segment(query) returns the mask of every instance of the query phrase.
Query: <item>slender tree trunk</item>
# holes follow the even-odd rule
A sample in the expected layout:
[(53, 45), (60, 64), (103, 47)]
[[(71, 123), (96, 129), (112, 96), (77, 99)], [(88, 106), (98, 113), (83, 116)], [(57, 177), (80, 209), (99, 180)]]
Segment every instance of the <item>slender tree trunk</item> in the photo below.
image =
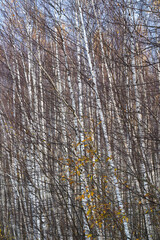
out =
[[(92, 77), (94, 84), (94, 92), (95, 90), (97, 104), (100, 118), (102, 122), (102, 126), (104, 135), (105, 142), (108, 154), (108, 156), (110, 159), (109, 161), (111, 168), (112, 181), (113, 181), (115, 187), (116, 195), (122, 215), (125, 216), (126, 216), (122, 200), (120, 193), (120, 190), (118, 186), (118, 182), (114, 172), (115, 166), (113, 161), (111, 152), (111, 148), (108, 137), (107, 130), (105, 123), (105, 119), (103, 113), (101, 104), (98, 91), (97, 88), (97, 84), (96, 75), (92, 65), (91, 58), (89, 50), (87, 37), (85, 28), (84, 23), (81, 6), (79, 0), (77, 2), (78, 4), (79, 12), (82, 26), (83, 32), (84, 41), (86, 49), (87, 54), (88, 62), (92, 76)], [(129, 232), (128, 225), (124, 217), (123, 220), (124, 228), (127, 239), (131, 239), (130, 233)]]

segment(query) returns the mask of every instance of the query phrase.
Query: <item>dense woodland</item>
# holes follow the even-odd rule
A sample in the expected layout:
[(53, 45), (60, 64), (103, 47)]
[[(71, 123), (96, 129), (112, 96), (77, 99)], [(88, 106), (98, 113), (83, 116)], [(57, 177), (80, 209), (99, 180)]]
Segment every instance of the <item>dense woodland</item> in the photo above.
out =
[(160, 110), (160, 0), (24, 0), (0, 0), (0, 16), (1, 20), (0, 29), (0, 239), (7, 240), (86, 240), (156, 240), (160, 239), (160, 128), (159, 124)]

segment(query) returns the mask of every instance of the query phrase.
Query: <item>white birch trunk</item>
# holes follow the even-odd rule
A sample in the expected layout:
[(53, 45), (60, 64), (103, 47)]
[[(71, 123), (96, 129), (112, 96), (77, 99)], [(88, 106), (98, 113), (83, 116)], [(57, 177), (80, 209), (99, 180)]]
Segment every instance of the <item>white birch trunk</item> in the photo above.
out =
[[(65, 43), (65, 38), (63, 41), (63, 47), (65, 58), (65, 65), (67, 73), (67, 80), (69, 88), (70, 93), (71, 101), (72, 108), (76, 114), (74, 117), (74, 123), (76, 135), (76, 143), (79, 143), (78, 128), (79, 123), (82, 130), (83, 132), (83, 121), (79, 120), (79, 118), (75, 117), (77, 116), (76, 109), (76, 104), (75, 100), (74, 93), (71, 80), (71, 74), (69, 70), (68, 60), (67, 57)], [(84, 230), (86, 235), (89, 234), (89, 229), (88, 224), (86, 220), (86, 210), (87, 212), (86, 200), (84, 199), (82, 199), (82, 204), (84, 211), (84, 215), (83, 219), (84, 225)], [(86, 179), (84, 169), (80, 169), (82, 170), (81, 177), (81, 187), (82, 193), (85, 189), (86, 184), (87, 186)], [(80, 135), (81, 141), (83, 141), (83, 135), (81, 132)], [(82, 152), (84, 150), (80, 149), (80, 146), (77, 147), (79, 148), (78, 152)], [(82, 105), (80, 104), (81, 105), (80, 107), (82, 108)], [(82, 111), (82, 109), (80, 110)]]
[[(57, 28), (55, 28), (56, 36), (55, 42), (56, 60), (56, 67), (58, 80), (57, 87), (58, 92), (62, 95), (62, 79), (60, 70), (59, 55), (58, 42), (58, 38), (57, 33), (58, 35)], [(64, 114), (66, 110), (64, 104), (62, 103), (60, 103), (60, 117), (59, 121), (61, 121), (62, 126), (62, 136), (64, 143), (64, 147), (66, 156), (68, 159), (68, 150), (66, 146), (67, 142), (67, 140), (65, 128), (64, 123), (65, 125), (65, 118)], [(69, 219), (71, 222), (71, 211), (72, 213), (71, 206), (71, 190), (69, 184), (68, 186), (68, 196), (69, 194), (68, 203), (68, 213)], [(61, 230), (59, 222), (59, 219), (56, 220), (58, 232), (60, 240), (62, 240), (63, 239)], [(69, 170), (67, 166), (67, 178), (69, 178)], [(57, 167), (58, 171), (60, 171), (58, 161), (57, 163)], [(72, 234), (71, 231), (70, 234)], [(58, 182), (58, 177), (57, 180)], [(58, 208), (57, 211), (58, 213)], [(71, 238), (72, 240), (72, 235)]]
[[(91, 58), (89, 50), (87, 36), (85, 28), (84, 23), (81, 6), (79, 0), (77, 0), (82, 27), (83, 31), (84, 42), (85, 44), (87, 54), (88, 62), (92, 76), (92, 77), (94, 84), (94, 89), (96, 96), (97, 103), (99, 115), (102, 122), (102, 126), (104, 135), (105, 142), (108, 153), (108, 157), (110, 158), (109, 162), (111, 167), (111, 171), (112, 179), (113, 182), (115, 187), (116, 195), (120, 209), (121, 209), (122, 216), (126, 216), (122, 200), (120, 193), (119, 187), (118, 186), (118, 182), (114, 172), (115, 166), (113, 161), (111, 152), (111, 148), (108, 137), (107, 130), (105, 123), (105, 119), (103, 113), (101, 104), (98, 91), (97, 88), (97, 84), (96, 75), (92, 65)], [(124, 217), (123, 219), (123, 223), (126, 236), (128, 240), (131, 239), (127, 222)]]
[[(141, 110), (140, 97), (137, 84), (136, 69), (136, 62), (134, 53), (135, 53), (136, 44), (135, 43), (133, 37), (131, 39), (131, 61), (132, 67), (131, 65), (132, 71), (132, 79), (134, 87), (135, 97), (136, 110), (136, 114), (138, 122), (138, 131), (140, 144), (139, 149), (140, 152), (142, 157), (141, 166), (141, 172), (143, 180), (143, 184), (144, 194), (145, 196), (149, 191), (148, 186), (148, 182), (149, 178), (145, 164), (146, 159), (144, 151), (145, 147), (145, 144), (143, 139), (143, 120)], [(148, 212), (148, 201), (144, 201), (144, 199), (142, 199), (143, 208), (145, 213), (145, 220), (146, 228), (149, 240), (152, 240), (152, 232), (151, 221), (149, 213), (148, 214), (145, 212)], [(131, 22), (130, 31), (133, 35), (134, 33), (134, 28), (135, 18), (133, 10), (131, 8), (130, 13), (130, 18)], [(130, 0), (131, 6), (133, 5), (132, 0)]]

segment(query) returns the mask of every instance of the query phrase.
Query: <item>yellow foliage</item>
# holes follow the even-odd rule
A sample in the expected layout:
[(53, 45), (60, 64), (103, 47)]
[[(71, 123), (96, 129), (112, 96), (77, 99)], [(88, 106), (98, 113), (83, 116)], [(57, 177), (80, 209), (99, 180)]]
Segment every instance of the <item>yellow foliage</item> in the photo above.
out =
[(81, 200), (85, 198), (84, 194), (83, 193), (80, 197)]
[(88, 234), (87, 236), (88, 238), (92, 237), (92, 234)]
[(143, 196), (147, 197), (151, 194), (149, 193), (147, 193)]
[(75, 182), (73, 180), (70, 180), (70, 185), (71, 185)]
[(102, 223), (100, 221), (98, 224), (99, 228), (103, 227), (102, 226)]
[(87, 212), (87, 216), (91, 213), (91, 209), (90, 208)]
[(93, 224), (89, 227), (92, 228), (94, 227), (94, 224)]
[(112, 158), (108, 157), (106, 158), (106, 162), (110, 160)]

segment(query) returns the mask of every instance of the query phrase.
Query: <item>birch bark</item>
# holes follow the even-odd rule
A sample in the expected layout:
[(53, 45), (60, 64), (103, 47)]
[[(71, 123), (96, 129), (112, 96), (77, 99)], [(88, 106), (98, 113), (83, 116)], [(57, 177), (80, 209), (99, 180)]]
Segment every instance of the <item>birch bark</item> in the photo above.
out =
[[(111, 152), (111, 148), (108, 137), (107, 130), (105, 123), (105, 120), (100, 100), (99, 95), (97, 88), (97, 84), (96, 75), (92, 65), (91, 58), (90, 54), (89, 49), (86, 31), (85, 29), (84, 22), (81, 5), (79, 1), (80, 0), (77, 0), (81, 22), (83, 31), (84, 42), (87, 54), (87, 57), (89, 66), (94, 84), (94, 90), (96, 95), (96, 99), (98, 108), (99, 115), (102, 122), (102, 126), (104, 135), (105, 142), (108, 153), (108, 157), (110, 158), (109, 164), (110, 162), (111, 169), (111, 173), (113, 182), (115, 187), (116, 195), (121, 212), (123, 216), (126, 216), (122, 200), (120, 193), (119, 187), (118, 186), (118, 182), (114, 172), (115, 166), (113, 161)], [(126, 221), (124, 217), (123, 220), (124, 228), (127, 239), (131, 239), (127, 222)]]

